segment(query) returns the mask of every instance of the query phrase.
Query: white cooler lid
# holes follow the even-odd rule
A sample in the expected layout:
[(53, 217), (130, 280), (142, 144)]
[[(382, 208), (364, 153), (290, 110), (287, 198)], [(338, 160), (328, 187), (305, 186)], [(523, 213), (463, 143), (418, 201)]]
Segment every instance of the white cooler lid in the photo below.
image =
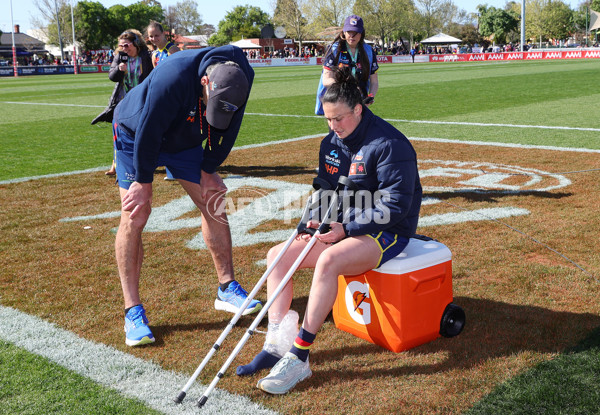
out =
[(435, 241), (425, 241), (418, 239), (411, 238), (407, 246), (402, 253), (385, 263), (380, 267), (375, 269), (375, 271), (388, 274), (402, 274), (426, 268), (446, 262), (450, 260), (452, 255), (450, 250), (442, 243)]

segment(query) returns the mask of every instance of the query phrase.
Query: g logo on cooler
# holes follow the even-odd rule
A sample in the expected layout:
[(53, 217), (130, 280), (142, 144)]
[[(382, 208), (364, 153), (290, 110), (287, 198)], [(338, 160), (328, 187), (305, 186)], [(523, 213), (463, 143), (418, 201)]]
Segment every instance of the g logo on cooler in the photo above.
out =
[(345, 292), (345, 302), (347, 310), (351, 318), (357, 323), (362, 325), (366, 325), (370, 324), (372, 320), (371, 315), (371, 303), (364, 301), (370, 297), (369, 284), (356, 281), (351, 281), (347, 286)]

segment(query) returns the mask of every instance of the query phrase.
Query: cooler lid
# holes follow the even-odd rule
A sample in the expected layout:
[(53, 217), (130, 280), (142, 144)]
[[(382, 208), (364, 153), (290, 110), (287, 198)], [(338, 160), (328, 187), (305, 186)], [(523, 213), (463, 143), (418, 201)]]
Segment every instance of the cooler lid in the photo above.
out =
[(435, 241), (424, 241), (419, 239), (411, 238), (407, 246), (402, 253), (385, 263), (380, 267), (375, 269), (375, 271), (388, 274), (402, 274), (440, 264), (451, 260), (451, 251), (442, 243)]

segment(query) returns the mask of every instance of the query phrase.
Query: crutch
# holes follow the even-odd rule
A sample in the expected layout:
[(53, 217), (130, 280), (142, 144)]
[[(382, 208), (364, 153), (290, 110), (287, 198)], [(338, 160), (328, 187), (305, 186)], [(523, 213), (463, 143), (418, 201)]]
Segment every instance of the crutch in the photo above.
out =
[(310, 218), (310, 212), (314, 206), (318, 206), (319, 200), (322, 194), (321, 190), (329, 190), (331, 187), (328, 182), (323, 179), (316, 177), (313, 181), (313, 187), (315, 190), (309, 198), (307, 202), (300, 221), (297, 227), (273, 262), (264, 273), (237, 312), (230, 321), (225, 329), (211, 348), (197, 369), (177, 396), (173, 399), (175, 403), (181, 403), (186, 396), (187, 392), (208, 362), (220, 347), (223, 342), (238, 321), (249, 304), (254, 298), (285, 252), (289, 247), (297, 235), (305, 230), (307, 223)]
[(319, 227), (286, 274), (283, 279), (272, 294), (270, 298), (255, 319), (242, 338), (238, 343), (211, 383), (206, 389), (204, 393), (197, 403), (198, 407), (202, 407), (206, 402), (210, 394), (224, 374), (230, 365), (237, 356), (243, 347), (265, 315), (272, 304), (284, 288), (308, 253), (316, 242), (318, 234), (325, 233), (328, 228), (332, 211), (337, 204), (339, 199), (338, 192), (344, 185), (340, 179), (332, 197), (328, 208)]

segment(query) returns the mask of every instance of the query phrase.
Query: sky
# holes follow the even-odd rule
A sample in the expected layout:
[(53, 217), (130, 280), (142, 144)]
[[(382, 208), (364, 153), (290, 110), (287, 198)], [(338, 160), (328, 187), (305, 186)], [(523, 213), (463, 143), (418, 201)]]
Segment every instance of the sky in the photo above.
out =
[[(12, 13), (14, 24), (20, 25), (20, 31), (25, 33), (29, 30), (34, 29), (31, 23), (31, 17), (39, 17), (38, 7), (35, 4), (34, 0), (0, 0), (0, 29), (4, 32), (12, 32), (13, 25), (11, 23), (11, 3), (12, 5)], [(197, 0), (199, 7), (199, 12), (203, 21), (216, 27), (226, 14), (236, 6), (249, 4), (260, 8), (271, 16), (273, 13), (273, 5), (276, 0), (219, 0), (217, 8), (207, 0)], [(460, 8), (470, 12), (475, 12), (477, 5), (482, 4), (501, 8), (506, 4), (507, 0), (454, 0), (454, 3)], [(129, 5), (137, 2), (139, 0), (94, 0), (99, 1), (107, 8), (116, 4)], [(175, 5), (179, 0), (159, 0), (164, 8), (170, 5)], [(566, 0), (565, 2), (573, 8), (577, 7), (582, 0)]]

